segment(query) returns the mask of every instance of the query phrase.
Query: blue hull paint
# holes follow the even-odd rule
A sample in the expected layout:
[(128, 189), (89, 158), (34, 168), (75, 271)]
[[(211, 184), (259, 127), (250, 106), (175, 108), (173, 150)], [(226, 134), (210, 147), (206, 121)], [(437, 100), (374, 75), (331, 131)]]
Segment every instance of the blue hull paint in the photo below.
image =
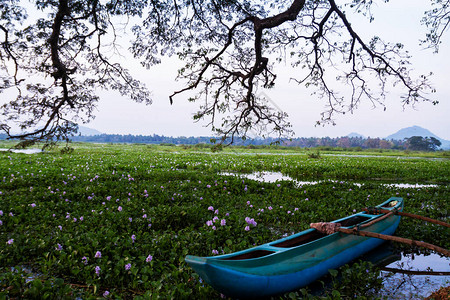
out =
[[(318, 258), (316, 263), (312, 262), (310, 267), (302, 268), (293, 272), (286, 273), (282, 268), (271, 270), (272, 274), (266, 274), (262, 275), (258, 274), (258, 267), (254, 268), (250, 268), (244, 272), (239, 269), (225, 265), (225, 263), (220, 257), (228, 258), (232, 255), (228, 255), (205, 258), (186, 257), (186, 260), (201, 277), (218, 291), (228, 296), (239, 298), (257, 298), (277, 295), (296, 290), (313, 282), (327, 274), (329, 269), (336, 269), (378, 246), (385, 242), (379, 239), (355, 236), (350, 236), (339, 233), (334, 234), (324, 238), (337, 247), (343, 248), (335, 252), (330, 248), (330, 255), (324, 259)], [(398, 227), (400, 220), (400, 216), (392, 216), (389, 221), (381, 221), (374, 226), (380, 227), (375, 232), (392, 235)], [(350, 244), (346, 246), (339, 246), (339, 240), (350, 241)], [(274, 245), (274, 242), (253, 248), (256, 249), (266, 246)], [(294, 251), (307, 246), (303, 245), (292, 249)], [(305, 253), (299, 253), (299, 256), (305, 256)], [(312, 249), (309, 254), (318, 249)], [(286, 252), (291, 250), (282, 250)]]

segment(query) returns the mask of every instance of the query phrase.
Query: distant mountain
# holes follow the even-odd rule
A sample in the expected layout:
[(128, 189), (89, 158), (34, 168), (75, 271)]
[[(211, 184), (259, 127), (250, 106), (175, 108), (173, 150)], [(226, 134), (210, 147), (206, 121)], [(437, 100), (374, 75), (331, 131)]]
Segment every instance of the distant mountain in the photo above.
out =
[(82, 136), (89, 136), (99, 135), (103, 134), (99, 131), (94, 129), (79, 125), (78, 128), (78, 133)]
[(360, 138), (367, 138), (363, 135), (355, 132), (352, 132), (346, 136), (351, 138), (353, 137)]
[(428, 130), (424, 128), (417, 126), (411, 126), (413, 127), (409, 127), (401, 129), (395, 133), (386, 137), (386, 139), (391, 140), (391, 139), (398, 140), (402, 140), (413, 136), (432, 137), (441, 140), (441, 139)]
[(411, 126), (413, 127), (409, 127), (401, 129), (395, 133), (386, 137), (387, 140), (402, 140), (413, 136), (432, 137), (436, 138), (437, 139), (442, 142), (441, 148), (445, 150), (446, 150), (450, 149), (450, 141), (442, 139), (437, 136), (428, 130), (424, 128), (417, 126)]

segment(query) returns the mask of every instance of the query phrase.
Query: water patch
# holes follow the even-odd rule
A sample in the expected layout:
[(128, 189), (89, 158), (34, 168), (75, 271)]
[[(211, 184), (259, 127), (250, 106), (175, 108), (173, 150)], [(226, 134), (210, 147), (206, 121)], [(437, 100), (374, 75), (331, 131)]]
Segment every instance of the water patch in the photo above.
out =
[(389, 299), (421, 299), (426, 297), (435, 291), (450, 284), (450, 258), (446, 257), (442, 257), (437, 254), (424, 255), (409, 254), (407, 255), (402, 255), (401, 259), (390, 264), (383, 268), (381, 274), (383, 278), (383, 282), (384, 288), (380, 293)]
[(398, 188), (417, 188), (415, 189), (424, 188), (429, 188), (438, 187), (438, 185), (434, 184), (410, 184), (399, 183), (395, 184), (384, 184), (382, 185), (389, 186), (390, 186)]
[[(297, 181), (290, 177), (291, 176), (284, 175), (280, 172), (273, 172), (266, 171), (262, 172), (255, 172), (250, 174), (223, 172), (218, 175), (231, 176), (237, 176), (239, 177), (257, 181), (273, 183), (274, 182), (286, 180), (287, 181)], [(312, 182), (311, 182), (310, 184), (316, 184)]]
[(34, 154), (44, 152), (40, 149), (35, 149), (37, 148), (29, 149), (8, 149), (2, 148), (1, 147), (0, 152), (10, 152), (17, 153), (30, 154)]
[(19, 272), (24, 274), (25, 276), (25, 282), (27, 283), (34, 280), (35, 279), (40, 277), (41, 275), (41, 274), (33, 272), (33, 271), (30, 267), (24, 266), (20, 266), (16, 267), (12, 267), (10, 268), (11, 272)]
[(368, 155), (360, 154), (362, 155), (354, 154), (320, 154), (324, 156), (342, 157), (346, 157), (365, 158), (390, 158), (400, 160), (400, 159), (404, 160), (415, 159), (421, 160), (419, 159), (430, 160), (445, 160), (448, 158), (432, 157), (425, 157), (405, 156), (401, 156), (373, 155)]
[[(279, 181), (292, 181), (296, 183), (299, 187), (303, 185), (314, 185), (323, 182), (331, 181), (332, 182), (339, 182), (334, 180), (310, 181), (299, 181), (294, 179), (287, 175), (282, 174), (281, 172), (262, 171), (248, 174), (227, 172), (222, 172), (218, 175), (231, 176), (237, 176), (243, 178), (264, 182), (273, 183)], [(415, 188), (417, 189), (422, 188), (426, 188), (439, 187), (435, 184), (416, 184), (396, 183), (391, 184), (383, 184), (384, 186), (388, 186), (398, 188)], [(363, 185), (360, 183), (352, 183), (358, 186)]]

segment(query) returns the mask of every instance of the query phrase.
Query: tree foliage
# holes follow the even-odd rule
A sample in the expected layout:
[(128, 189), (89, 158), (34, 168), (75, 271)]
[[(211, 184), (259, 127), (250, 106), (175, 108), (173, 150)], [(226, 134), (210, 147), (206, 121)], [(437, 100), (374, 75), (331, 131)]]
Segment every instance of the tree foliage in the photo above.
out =
[(434, 151), (438, 149), (441, 145), (442, 143), (437, 139), (433, 137), (412, 136), (412, 137), (406, 139), (408, 149), (412, 150), (423, 151)]
[[(184, 88), (173, 93), (170, 99), (191, 90), (197, 93), (189, 100), (201, 102), (194, 120), (206, 119), (213, 130), (225, 138), (246, 137), (251, 129), (261, 132), (275, 132), (281, 136), (292, 132), (285, 113), (273, 108), (264, 96), (263, 90), (274, 87), (276, 80), (274, 64), (289, 61), (295, 68), (292, 74), (298, 83), (309, 87), (328, 104), (319, 122), (332, 122), (333, 114), (353, 111), (363, 99), (382, 106), (387, 87), (391, 84), (402, 85), (404, 92), (402, 103), (411, 104), (421, 101), (436, 102), (426, 96), (433, 91), (426, 74), (415, 78), (410, 73), (409, 56), (400, 43), (387, 43), (378, 36), (366, 41), (352, 25), (352, 17), (361, 14), (373, 19), (371, 10), (377, 1), (369, 0), (277, 0), (273, 1), (223, 0), (142, 1), (136, 0), (39, 0), (28, 2), (16, 0), (0, 0), (0, 90), (8, 98), (2, 107), (1, 127), (9, 136), (32, 141), (66, 139), (77, 130), (75, 123), (86, 122), (93, 118), (99, 89), (115, 90), (139, 102), (151, 103), (149, 91), (145, 85), (134, 78), (120, 62), (125, 54), (119, 36), (134, 34), (130, 52), (148, 68), (160, 63), (164, 56), (174, 55), (185, 61), (185, 66), (179, 70), (178, 78), (187, 83)], [(442, 37), (450, 22), (449, 0), (430, 0), (434, 8), (426, 12), (422, 21), (430, 30), (422, 42), (438, 51)], [(23, 133), (14, 135), (11, 130), (11, 123), (17, 124)]]

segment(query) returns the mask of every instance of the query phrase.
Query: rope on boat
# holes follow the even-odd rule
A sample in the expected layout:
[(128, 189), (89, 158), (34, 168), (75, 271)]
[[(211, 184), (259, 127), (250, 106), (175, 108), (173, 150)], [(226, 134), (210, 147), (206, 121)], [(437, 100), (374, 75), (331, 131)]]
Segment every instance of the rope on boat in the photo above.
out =
[(315, 229), (322, 233), (328, 234), (332, 234), (336, 232), (341, 232), (346, 234), (350, 234), (367, 237), (371, 237), (391, 241), (398, 242), (414, 246), (423, 247), (440, 253), (450, 258), (450, 250), (431, 244), (425, 242), (414, 240), (388, 235), (365, 231), (361, 231), (358, 227), (351, 228), (342, 228), (339, 223), (334, 223), (320, 222), (318, 223), (311, 223), (310, 227)]
[[(397, 214), (401, 216), (409, 217), (417, 219), (436, 224), (444, 226), (450, 228), (450, 224), (439, 220), (432, 219), (427, 217), (409, 213), (403, 212), (396, 210), (395, 209), (395, 214)], [(369, 213), (370, 214), (382, 214), (391, 212), (391, 210), (387, 210), (375, 207), (368, 207), (370, 208), (365, 208), (363, 209), (364, 211)]]

